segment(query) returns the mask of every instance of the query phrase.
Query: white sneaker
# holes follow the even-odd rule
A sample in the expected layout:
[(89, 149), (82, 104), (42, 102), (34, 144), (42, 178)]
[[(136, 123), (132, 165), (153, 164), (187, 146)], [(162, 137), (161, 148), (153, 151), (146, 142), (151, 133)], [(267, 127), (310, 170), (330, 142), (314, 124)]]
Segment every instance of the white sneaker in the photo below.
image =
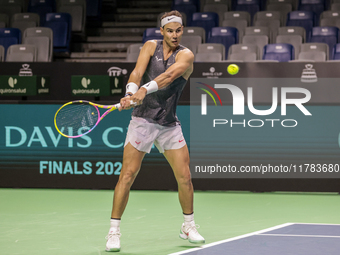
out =
[(198, 233), (197, 228), (199, 228), (199, 225), (196, 225), (194, 221), (193, 221), (189, 223), (183, 223), (181, 228), (179, 237), (185, 240), (188, 239), (190, 243), (194, 243), (196, 244), (201, 243), (205, 243), (205, 239)]
[(106, 237), (107, 241), (106, 246), (106, 251), (113, 252), (119, 252), (121, 248), (120, 245), (120, 237), (121, 235), (118, 229), (116, 232), (112, 231), (110, 231), (108, 235)]

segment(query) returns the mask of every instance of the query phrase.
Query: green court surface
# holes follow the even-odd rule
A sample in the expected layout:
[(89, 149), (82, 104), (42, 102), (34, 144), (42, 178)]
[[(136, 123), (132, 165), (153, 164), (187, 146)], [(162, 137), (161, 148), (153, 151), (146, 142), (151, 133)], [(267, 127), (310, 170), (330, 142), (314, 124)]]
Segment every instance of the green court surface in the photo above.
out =
[[(117, 254), (161, 255), (176, 252), (195, 247), (187, 241), (181, 240), (178, 236), (180, 227), (183, 220), (176, 192), (168, 191), (131, 191), (130, 200), (122, 220), (121, 229), (122, 234), (121, 241), (122, 249), (120, 253), (105, 253), (105, 237), (108, 233), (113, 191), (103, 190), (64, 190), (42, 189), (0, 189), (0, 255), (84, 255)], [(210, 243), (245, 234), (289, 222), (340, 224), (340, 195), (332, 193), (263, 193), (235, 192), (195, 192), (195, 220), (200, 226), (199, 232), (206, 238), (206, 242)]]

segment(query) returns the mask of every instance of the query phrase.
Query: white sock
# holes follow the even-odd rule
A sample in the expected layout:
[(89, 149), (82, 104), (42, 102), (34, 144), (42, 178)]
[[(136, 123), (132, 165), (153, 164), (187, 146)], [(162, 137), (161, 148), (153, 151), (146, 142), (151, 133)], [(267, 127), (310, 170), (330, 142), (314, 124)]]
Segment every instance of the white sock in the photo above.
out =
[(111, 219), (110, 222), (110, 231), (108, 232), (115, 232), (120, 231), (120, 226), (121, 220), (115, 219)]
[(183, 214), (184, 218), (184, 223), (189, 223), (193, 221), (194, 221), (194, 213), (193, 213), (189, 215)]

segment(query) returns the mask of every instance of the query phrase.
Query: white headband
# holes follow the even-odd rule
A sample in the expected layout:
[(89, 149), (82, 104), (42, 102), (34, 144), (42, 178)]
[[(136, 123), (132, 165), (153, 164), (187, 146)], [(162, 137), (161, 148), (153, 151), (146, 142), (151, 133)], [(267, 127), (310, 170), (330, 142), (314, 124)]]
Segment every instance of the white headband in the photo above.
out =
[(180, 17), (174, 15), (166, 17), (161, 20), (161, 27), (163, 27), (167, 24), (171, 22), (177, 22), (181, 24), (182, 26), (182, 19)]

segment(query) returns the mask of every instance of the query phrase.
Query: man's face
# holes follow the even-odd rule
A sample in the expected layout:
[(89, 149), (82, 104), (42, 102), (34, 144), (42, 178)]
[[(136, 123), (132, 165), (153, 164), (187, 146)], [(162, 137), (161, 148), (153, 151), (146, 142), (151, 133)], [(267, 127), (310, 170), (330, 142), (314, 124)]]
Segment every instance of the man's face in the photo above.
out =
[(161, 33), (164, 37), (164, 40), (169, 47), (171, 48), (175, 48), (179, 45), (183, 32), (183, 27), (180, 23), (176, 22), (171, 22), (167, 24), (164, 27), (160, 29)]

